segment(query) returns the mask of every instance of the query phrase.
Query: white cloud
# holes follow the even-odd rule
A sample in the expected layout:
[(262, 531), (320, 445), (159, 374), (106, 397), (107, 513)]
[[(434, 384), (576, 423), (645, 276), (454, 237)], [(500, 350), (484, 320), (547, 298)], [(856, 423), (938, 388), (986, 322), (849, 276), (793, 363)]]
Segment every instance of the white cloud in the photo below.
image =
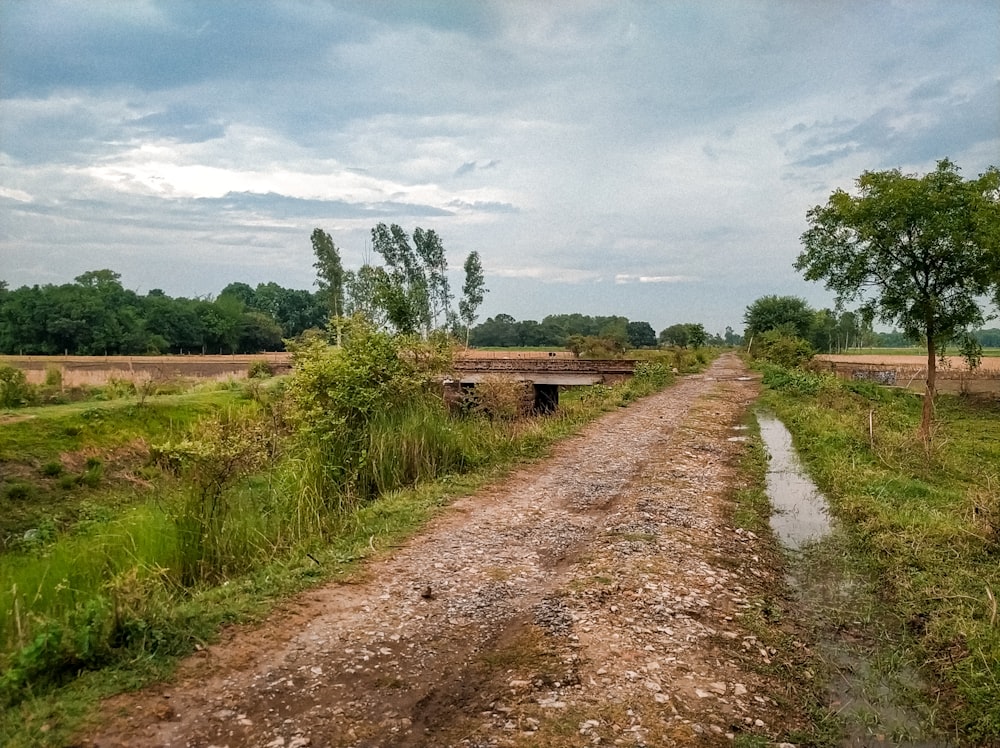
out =
[(698, 278), (682, 275), (654, 276), (623, 274), (617, 274), (615, 277), (615, 284), (622, 285), (636, 283), (669, 284), (697, 282)]
[[(1, 46), (0, 173), (5, 270), (13, 283), (34, 283), (40, 257), (76, 242), (81, 269), (130, 264), (139, 272), (181, 252), (191, 269), (186, 277), (219, 289), (245, 272), (276, 274), (271, 280), (304, 288), (313, 282), (307, 235), (317, 224), (331, 230), (349, 263), (362, 260), (370, 227), (376, 220), (436, 228), (455, 266), (469, 249), (479, 250), (489, 277), (546, 291), (516, 298), (525, 307), (587, 296), (611, 305), (652, 304), (665, 322), (676, 322), (673, 304), (737, 325), (744, 306), (763, 293), (816, 293), (792, 269), (807, 210), (869, 168), (927, 169), (947, 154), (972, 175), (995, 161), (1000, 148), (1000, 108), (996, 107), (1000, 48), (995, 37), (1000, 8), (990, 1), (841, 5), (826, 3), (624, 3), (596, 0), (567, 3), (477, 3), (443, 15), (424, 5), (388, 4), (376, 12), (352, 3), (262, 5), (266, 25), (223, 4), (180, 5), (147, 0), (119, 19), (106, 3), (72, 21), (12, 13), (1, 33), (25, 43)], [(261, 44), (227, 44), (227, 24)], [(150, 51), (147, 62), (125, 53), (142, 46)], [(163, 280), (139, 280), (139, 285), (169, 287)], [(45, 50), (40, 65), (30, 49)]]

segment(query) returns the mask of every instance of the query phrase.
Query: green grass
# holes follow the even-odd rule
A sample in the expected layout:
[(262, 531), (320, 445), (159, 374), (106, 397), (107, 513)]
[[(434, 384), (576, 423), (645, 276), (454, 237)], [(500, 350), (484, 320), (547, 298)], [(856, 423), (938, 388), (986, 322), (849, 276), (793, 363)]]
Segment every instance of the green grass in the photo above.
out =
[(859, 383), (841, 383), (829, 377), (813, 377), (808, 388), (803, 375), (786, 376), (770, 370), (764, 380), (775, 386), (763, 395), (763, 402), (775, 411), (792, 433), (800, 456), (850, 532), (850, 549), (858, 566), (870, 569), (876, 578), (875, 590), (886, 617), (897, 622), (900, 641), (912, 640), (912, 658), (944, 688), (941, 697), (957, 734), (973, 745), (1000, 741), (1000, 622), (995, 601), (1000, 590), (1000, 403), (941, 396), (937, 404), (937, 420), (930, 450), (919, 441), (920, 399), (909, 393), (885, 390)]
[[(279, 455), (270, 467), (239, 478), (223, 493), (204, 573), (181, 575), (185, 552), (178, 540), (178, 521), (192, 486), (162, 468), (147, 489), (99, 480), (93, 488), (60, 498), (74, 513), (73, 522), (49, 523), (28, 542), (0, 556), (0, 610), (9, 611), (0, 623), (0, 697), (8, 705), (0, 711), (0, 732), (10, 745), (63, 745), (100, 697), (162, 677), (176, 659), (212, 637), (224, 622), (252, 620), (264, 614), (275, 601), (322, 580), (357, 572), (359, 562), (416, 530), (455, 496), (464, 495), (522, 462), (543, 456), (552, 445), (607, 409), (623, 406), (671, 380), (668, 371), (663, 378), (638, 378), (627, 384), (568, 392), (555, 415), (506, 424), (481, 418), (439, 419), (418, 409), (402, 412), (401, 419), (374, 429), (368, 449), (381, 455), (372, 474), (381, 494), (377, 501), (344, 503), (331, 512), (327, 497), (310, 495), (295, 478), (312, 469), (294, 449)], [(22, 466), (38, 466), (27, 485), (44, 493), (57, 491), (46, 483), (66, 477), (50, 465), (68, 451), (93, 451), (95, 464), (105, 465), (109, 453), (135, 440), (174, 439), (233, 401), (233, 393), (212, 393), (168, 403), (152, 400), (139, 407), (134, 403), (79, 407), (55, 406), (34, 418), (0, 426), (5, 452)]]
[(122, 507), (134, 503), (141, 483), (161, 478), (157, 469), (147, 466), (149, 444), (186, 432), (195, 422), (227, 405), (240, 404), (253, 407), (239, 390), (213, 389), (185, 394), (151, 398), (140, 405), (135, 399), (26, 408), (17, 410), (18, 419), (0, 423), (0, 550), (16, 547), (25, 532), (47, 528), (66, 529), (85, 518), (80, 509), (99, 495), (100, 504)]

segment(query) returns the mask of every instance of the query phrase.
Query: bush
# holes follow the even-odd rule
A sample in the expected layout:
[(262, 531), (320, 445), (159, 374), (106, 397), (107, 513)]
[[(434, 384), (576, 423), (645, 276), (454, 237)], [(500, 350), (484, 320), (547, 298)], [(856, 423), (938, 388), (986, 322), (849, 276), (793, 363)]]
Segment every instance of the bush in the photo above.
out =
[(314, 338), (293, 348), (295, 370), (288, 383), (290, 418), (297, 427), (305, 449), (316, 453), (304, 463), (311, 467), (310, 475), (302, 477), (312, 486), (306, 492), (336, 501), (373, 498), (373, 485), (368, 478), (371, 474), (369, 426), (377, 419), (387, 418), (430, 394), (415, 357), (401, 356), (398, 342), (389, 335), (372, 329), (363, 321), (353, 320), (346, 326), (343, 348), (335, 349)]
[(29, 483), (20, 482), (16, 482), (7, 485), (3, 490), (3, 494), (6, 499), (13, 501), (25, 501), (31, 499), (35, 493), (35, 489), (33, 485)]
[(249, 368), (248, 373), (248, 379), (266, 379), (274, 376), (273, 368), (269, 362), (261, 360), (253, 362)]
[(26, 375), (22, 370), (12, 366), (0, 364), (0, 407), (14, 408), (26, 406), (34, 400), (34, 389), (27, 381)]
[(816, 353), (809, 342), (803, 339), (788, 334), (778, 330), (769, 330), (758, 337), (754, 343), (752, 353), (755, 358), (770, 362), (786, 368), (793, 368), (801, 366), (811, 360)]
[(50, 461), (41, 466), (40, 471), (43, 476), (50, 477), (57, 477), (61, 475), (64, 469), (62, 463), (58, 461)]
[(667, 367), (661, 360), (654, 362), (641, 362), (636, 365), (634, 370), (633, 381), (637, 383), (650, 385), (654, 389), (660, 389), (668, 384), (672, 378), (672, 374)]
[(797, 395), (816, 395), (824, 388), (840, 386), (838, 380), (830, 375), (821, 375), (794, 368), (789, 368), (776, 364), (765, 363), (760, 367), (763, 374), (763, 384), (775, 390), (782, 391)]
[(45, 385), (49, 387), (61, 387), (63, 382), (63, 371), (58, 367), (54, 366), (50, 366), (46, 368), (45, 379)]
[(533, 404), (530, 388), (526, 383), (500, 376), (488, 376), (475, 385), (474, 389), (466, 394), (465, 399), (466, 410), (483, 415), (491, 419), (511, 421), (528, 415)]

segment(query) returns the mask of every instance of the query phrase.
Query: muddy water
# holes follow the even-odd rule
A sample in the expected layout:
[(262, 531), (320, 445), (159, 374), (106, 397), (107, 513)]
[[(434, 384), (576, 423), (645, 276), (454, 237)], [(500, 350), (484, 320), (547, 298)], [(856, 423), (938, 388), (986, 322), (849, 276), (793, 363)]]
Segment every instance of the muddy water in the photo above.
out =
[(792, 444), (792, 437), (780, 420), (761, 414), (758, 418), (761, 435), (770, 456), (770, 460), (766, 478), (768, 495), (775, 510), (771, 518), (772, 529), (785, 547), (794, 550), (799, 550), (806, 544), (829, 535), (832, 529), (827, 502), (804, 471)]
[(945, 748), (952, 743), (932, 734), (933, 713), (926, 695), (927, 689), (914, 668), (900, 656), (900, 651), (886, 647), (886, 625), (875, 616), (875, 597), (869, 581), (859, 574), (852, 573), (844, 563), (845, 540), (830, 514), (828, 503), (804, 470), (795, 451), (790, 433), (774, 415), (757, 413), (761, 438), (770, 457), (766, 483), (773, 510), (771, 527), (789, 555), (787, 582), (794, 592), (806, 627), (815, 633), (814, 652), (828, 670), (829, 711), (843, 724), (844, 737), (841, 746), (855, 748), (871, 746), (899, 746), (907, 748)]

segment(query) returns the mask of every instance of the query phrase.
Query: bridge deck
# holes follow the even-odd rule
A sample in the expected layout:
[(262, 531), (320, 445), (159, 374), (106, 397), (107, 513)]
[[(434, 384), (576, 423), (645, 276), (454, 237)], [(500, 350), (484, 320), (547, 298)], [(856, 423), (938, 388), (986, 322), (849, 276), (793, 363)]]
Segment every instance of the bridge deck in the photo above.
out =
[(531, 359), (521, 358), (457, 359), (454, 364), (454, 370), (462, 384), (476, 384), (490, 377), (501, 376), (539, 384), (580, 386), (611, 382), (629, 378), (633, 375), (636, 362), (632, 360), (598, 360), (553, 358)]

